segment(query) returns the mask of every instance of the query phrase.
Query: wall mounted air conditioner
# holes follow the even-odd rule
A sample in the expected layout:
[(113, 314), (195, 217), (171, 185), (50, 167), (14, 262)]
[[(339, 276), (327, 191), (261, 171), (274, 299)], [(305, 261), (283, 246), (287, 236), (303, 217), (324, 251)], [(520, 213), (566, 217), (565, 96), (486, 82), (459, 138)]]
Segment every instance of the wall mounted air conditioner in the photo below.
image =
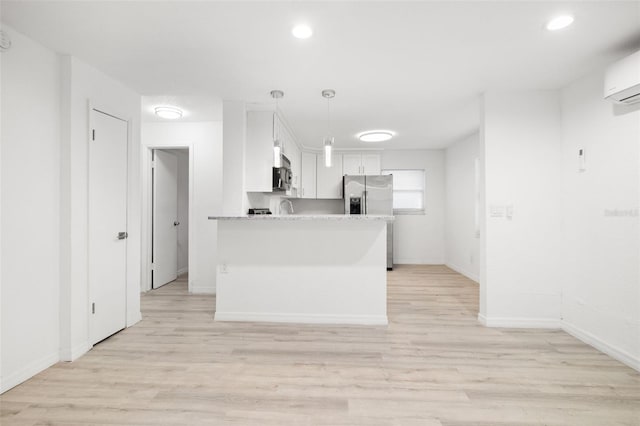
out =
[(637, 52), (613, 64), (606, 70), (605, 77), (605, 86), (604, 97), (615, 102), (625, 104), (631, 104), (640, 102), (640, 51)]

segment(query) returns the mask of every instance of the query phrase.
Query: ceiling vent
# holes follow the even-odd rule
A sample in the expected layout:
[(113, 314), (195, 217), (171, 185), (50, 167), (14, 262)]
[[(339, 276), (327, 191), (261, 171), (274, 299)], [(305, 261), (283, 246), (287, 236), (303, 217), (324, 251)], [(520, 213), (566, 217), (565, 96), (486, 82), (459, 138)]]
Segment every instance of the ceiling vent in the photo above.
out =
[(613, 64), (606, 70), (605, 79), (605, 86), (604, 97), (617, 103), (626, 104), (632, 104), (640, 102), (640, 51), (637, 52)]

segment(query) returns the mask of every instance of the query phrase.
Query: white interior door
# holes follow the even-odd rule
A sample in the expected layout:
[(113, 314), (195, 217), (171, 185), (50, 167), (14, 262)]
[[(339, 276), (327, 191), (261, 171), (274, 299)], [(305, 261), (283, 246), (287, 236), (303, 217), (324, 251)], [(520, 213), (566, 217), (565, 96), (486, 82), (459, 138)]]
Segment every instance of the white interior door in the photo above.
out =
[(127, 156), (128, 122), (95, 110), (91, 110), (92, 135), (89, 147), (89, 280), (91, 304), (90, 327), (91, 344), (94, 344), (126, 327), (126, 289), (127, 187)]
[(177, 278), (178, 260), (177, 254), (178, 236), (177, 232), (178, 228), (177, 179), (177, 155), (159, 150), (155, 150), (154, 157), (153, 198), (153, 263), (152, 288), (157, 288), (172, 281)]

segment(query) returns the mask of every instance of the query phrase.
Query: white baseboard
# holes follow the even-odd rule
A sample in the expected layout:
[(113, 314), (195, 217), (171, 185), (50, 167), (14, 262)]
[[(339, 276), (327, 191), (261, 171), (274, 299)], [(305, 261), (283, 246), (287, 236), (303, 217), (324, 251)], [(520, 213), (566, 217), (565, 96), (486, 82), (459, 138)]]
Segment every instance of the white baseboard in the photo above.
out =
[(127, 327), (130, 327), (134, 325), (142, 320), (142, 316), (141, 311), (137, 311), (132, 314), (127, 314)]
[(178, 276), (188, 272), (188, 267), (183, 268), (179, 269), (178, 268), (177, 274)]
[(458, 267), (457, 265), (450, 263), (445, 263), (445, 266), (463, 275), (468, 278), (477, 283), (479, 283), (479, 276), (476, 274), (471, 273), (467, 270), (464, 268)]
[(386, 315), (354, 315), (294, 314), (264, 313), (240, 312), (215, 312), (215, 321), (230, 321), (253, 322), (301, 323), (308, 324), (337, 324), (360, 325), (388, 325), (388, 320)]
[(216, 290), (214, 287), (206, 286), (193, 286), (189, 288), (189, 293), (194, 294), (216, 294)]
[(503, 328), (531, 328), (554, 329), (560, 329), (561, 327), (559, 319), (540, 318), (529, 318), (507, 317), (489, 317), (479, 314), (478, 317), (478, 321), (483, 325), (488, 327)]
[(400, 258), (398, 259), (394, 259), (394, 264), (405, 265), (443, 265), (445, 260), (441, 259), (436, 259), (414, 258)]
[(60, 355), (60, 361), (71, 362), (76, 360), (89, 351), (91, 347), (88, 342), (84, 342), (73, 347), (69, 349), (61, 348)]
[(624, 350), (609, 344), (596, 336), (574, 325), (563, 320), (561, 322), (561, 326), (563, 330), (574, 337), (606, 354), (615, 359), (640, 372), (640, 358), (636, 357)]
[(33, 362), (22, 368), (21, 369), (2, 378), (0, 385), (0, 393), (3, 393), (31, 378), (42, 371), (53, 365), (59, 361), (59, 353), (56, 352)]

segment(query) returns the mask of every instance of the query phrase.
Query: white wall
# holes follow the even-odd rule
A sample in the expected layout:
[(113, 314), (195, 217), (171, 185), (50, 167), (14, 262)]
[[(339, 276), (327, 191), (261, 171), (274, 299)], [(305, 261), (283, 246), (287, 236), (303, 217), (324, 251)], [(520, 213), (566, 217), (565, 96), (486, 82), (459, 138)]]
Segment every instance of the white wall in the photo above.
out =
[(223, 101), (223, 150), (222, 152), (225, 171), (222, 177), (223, 183), (223, 210), (226, 215), (239, 215), (246, 214), (249, 203), (245, 189), (245, 162), (246, 140), (246, 104), (242, 101)]
[(16, 32), (9, 27), (3, 26), (13, 40), (12, 49), (2, 53), (2, 226), (2, 340), (1, 391), (5, 390), (27, 379), (58, 360), (73, 360), (88, 350), (89, 310), (86, 249), (87, 242), (89, 102), (129, 121), (128, 217), (127, 264), (127, 326), (140, 320), (139, 295), (140, 262), (139, 155), (140, 96), (73, 57), (62, 57)]
[(476, 161), (478, 154), (479, 135), (477, 133), (446, 148), (445, 209), (445, 217), (446, 265), (477, 282), (479, 281), (479, 235), (477, 235), (476, 222)]
[(382, 169), (424, 169), (426, 184), (425, 215), (397, 215), (394, 225), (394, 264), (445, 264), (444, 223), (445, 183), (445, 171), (444, 150), (384, 150), (381, 156)]
[(59, 275), (60, 165), (60, 61), (57, 55), (4, 25), (3, 29), (12, 39), (12, 49), (2, 53), (1, 90), (2, 116), (1, 143), (1, 260), (1, 339), (0, 392), (7, 390), (58, 361), (59, 351), (59, 312), (58, 299), (60, 287)]
[[(190, 151), (190, 183), (191, 201), (189, 227), (189, 291), (195, 293), (215, 293), (217, 253), (217, 221), (207, 220), (208, 216), (222, 214), (222, 166), (222, 122), (193, 122), (191, 123), (143, 123), (142, 130), (143, 157), (142, 164), (143, 190), (143, 204), (142, 219), (143, 223), (142, 238), (147, 242), (143, 247), (143, 259), (150, 260), (150, 168), (149, 170), (151, 148), (175, 148), (188, 147)], [(144, 274), (144, 289), (150, 289), (148, 274)]]
[(180, 224), (177, 231), (178, 247), (177, 253), (178, 257), (178, 273), (181, 274), (188, 271), (188, 252), (189, 212), (189, 156), (187, 150), (176, 150), (177, 160), (177, 206), (178, 210), (177, 212), (178, 220)]
[(88, 165), (89, 105), (129, 121), (127, 231), (129, 235), (127, 242), (127, 327), (141, 320), (140, 305), (140, 176), (139, 172), (140, 156), (140, 130), (141, 96), (120, 83), (74, 57), (64, 56), (62, 60), (62, 110), (61, 177), (60, 181), (62, 198), (61, 209), (61, 287), (60, 300), (61, 360), (72, 360), (89, 350), (89, 300), (87, 247), (88, 243), (88, 186), (89, 172)]
[[(560, 316), (560, 266), (559, 262), (560, 208), (560, 102), (558, 92), (532, 91), (528, 92), (489, 93), (484, 96), (483, 104), (484, 110), (483, 134), (481, 138), (481, 159), (484, 163), (485, 219), (484, 233), (481, 228), (481, 243), (484, 247), (484, 272), (481, 276), (481, 302), (480, 320), (491, 326), (508, 326), (557, 327)], [(506, 208), (513, 205), (513, 218), (507, 219)]]
[[(633, 107), (617, 107), (602, 98), (603, 82), (603, 70), (598, 70), (562, 89), (562, 199), (561, 208), (564, 216), (562, 249), (564, 265), (562, 279), (563, 302), (562, 311), (563, 326), (567, 331), (640, 370), (640, 229), (638, 211), (640, 204), (640, 104)], [(577, 153), (581, 148), (586, 150), (586, 170), (579, 173)]]
[[(2, 237), (2, 197), (0, 192), (0, 392), (1, 394), (4, 390), (3, 386), (2, 363), (2, 325), (3, 323), (2, 306), (2, 243), (1, 245)], [(0, 142), (4, 139), (2, 131), (2, 104), (3, 102), (1, 97), (2, 79), (2, 55), (0, 53)], [(2, 188), (2, 148), (0, 144), (0, 191)]]

